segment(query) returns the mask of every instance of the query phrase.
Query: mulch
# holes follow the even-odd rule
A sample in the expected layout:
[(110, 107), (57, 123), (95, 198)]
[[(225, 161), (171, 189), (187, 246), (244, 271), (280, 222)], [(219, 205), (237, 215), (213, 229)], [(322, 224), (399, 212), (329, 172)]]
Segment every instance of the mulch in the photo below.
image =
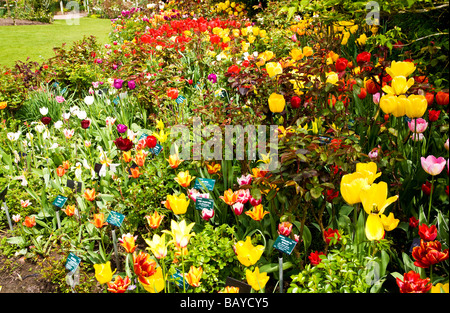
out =
[(40, 25), (49, 24), (47, 23), (42, 23), (44, 22), (25, 20), (17, 19), (13, 20), (12, 18), (0, 18), (0, 26), (4, 26), (23, 25)]

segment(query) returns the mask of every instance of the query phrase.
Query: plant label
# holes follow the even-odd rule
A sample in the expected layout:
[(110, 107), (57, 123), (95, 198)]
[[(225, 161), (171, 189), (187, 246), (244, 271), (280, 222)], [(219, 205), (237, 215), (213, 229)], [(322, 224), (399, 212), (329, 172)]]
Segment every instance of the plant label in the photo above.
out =
[(142, 140), (142, 139), (146, 139), (147, 136), (148, 138), (148, 134), (144, 133), (139, 137), (138, 142)]
[(273, 246), (273, 247), (281, 252), (285, 253), (289, 255), (291, 254), (294, 248), (297, 243), (296, 241), (282, 235), (279, 235), (276, 240)]
[(120, 227), (125, 217), (124, 215), (118, 212), (112, 211), (111, 210), (107, 218), (106, 222), (110, 224), (115, 226)]
[(81, 261), (81, 258), (80, 258), (73, 253), (71, 251), (68, 256), (66, 261), (65, 268), (71, 272), (74, 272), (77, 268)]
[(186, 99), (184, 96), (180, 95), (179, 95), (176, 100), (177, 105), (178, 104), (182, 104)]
[(195, 182), (194, 188), (197, 189), (206, 189), (210, 191), (213, 191), (215, 183), (215, 180), (213, 179), (201, 178), (197, 178)]
[(60, 195), (58, 195), (55, 199), (52, 204), (57, 207), (61, 209), (63, 207), (66, 202), (68, 198)]
[(235, 279), (230, 277), (227, 277), (226, 280), (226, 286), (238, 287), (239, 289), (239, 293), (250, 293), (251, 291), (251, 287), (250, 285), (246, 283)]
[(200, 197), (197, 197), (196, 200), (196, 209), (201, 211), (201, 210), (205, 209), (212, 210), (214, 205), (214, 200)]
[(82, 183), (77, 181), (71, 180), (67, 180), (67, 187), (68, 187), (74, 190), (74, 192), (81, 192), (82, 184)]
[(157, 145), (153, 148), (150, 148), (151, 153), (157, 156), (163, 149), (163, 147), (159, 144), (155, 144)]
[[(181, 273), (179, 269), (176, 269), (176, 273), (174, 273), (171, 277), (175, 282), (178, 287), (183, 288), (183, 279), (184, 279), (182, 274)], [(185, 284), (187, 290), (190, 285), (186, 281)]]

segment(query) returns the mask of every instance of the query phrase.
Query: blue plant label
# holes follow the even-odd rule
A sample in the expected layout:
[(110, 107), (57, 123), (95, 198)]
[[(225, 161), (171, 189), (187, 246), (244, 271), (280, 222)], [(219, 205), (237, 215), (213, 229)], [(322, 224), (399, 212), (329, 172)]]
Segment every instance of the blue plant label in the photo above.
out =
[[(176, 273), (174, 273), (171, 277), (175, 282), (178, 287), (183, 288), (183, 279), (184, 279), (182, 274), (181, 273), (179, 269), (176, 269)], [(186, 285), (186, 289), (190, 286), (186, 280), (185, 287)]]
[(212, 199), (197, 197), (196, 200), (196, 209), (202, 211), (200, 210), (206, 209), (210, 210), (213, 209), (214, 205), (214, 200)]
[(107, 218), (106, 222), (110, 224), (115, 226), (120, 227), (125, 217), (124, 215), (118, 212), (114, 211), (110, 211), (110, 212)]
[(139, 137), (138, 142), (142, 140), (142, 139), (146, 139), (147, 136), (148, 138), (148, 134), (144, 133)]
[(52, 204), (57, 207), (62, 208), (66, 202), (68, 198), (60, 195), (58, 195), (55, 199)]
[(273, 246), (276, 249), (280, 251), (289, 255), (291, 254), (293, 250), (297, 243), (296, 241), (282, 235), (279, 235), (276, 240)]
[(206, 189), (210, 191), (213, 191), (215, 183), (215, 179), (199, 178), (197, 178), (195, 182), (194, 188), (197, 189), (203, 190)]
[(179, 104), (183, 103), (186, 99), (184, 96), (180, 95), (179, 95), (176, 100), (176, 103)]
[(160, 144), (156, 144), (156, 146), (155, 147), (150, 149), (151, 153), (157, 156), (163, 149), (163, 148)]
[(81, 261), (81, 258), (80, 258), (71, 252), (70, 252), (68, 256), (66, 261), (65, 268), (71, 272), (75, 271)]

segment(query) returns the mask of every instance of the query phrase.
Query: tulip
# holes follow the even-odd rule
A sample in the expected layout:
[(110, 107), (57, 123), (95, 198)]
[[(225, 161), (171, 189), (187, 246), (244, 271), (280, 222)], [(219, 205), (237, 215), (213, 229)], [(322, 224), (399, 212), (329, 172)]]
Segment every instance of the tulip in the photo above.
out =
[(125, 292), (130, 284), (131, 284), (131, 281), (129, 277), (127, 275), (124, 280), (120, 275), (117, 275), (115, 278), (114, 282), (107, 282), (108, 287), (107, 290), (112, 293), (125, 293)]
[(328, 230), (324, 230), (324, 234), (325, 240), (327, 244), (331, 244), (330, 243), (334, 238), (336, 241), (336, 242), (340, 240), (341, 238), (341, 237), (339, 233), (338, 229), (333, 229), (329, 228)]
[(339, 80), (338, 74), (335, 72), (328, 72), (330, 73), (326, 73), (326, 78), (327, 76), (326, 83), (329, 83), (335, 85)]
[(369, 215), (367, 219), (365, 228), (366, 236), (369, 240), (379, 240), (383, 238), (384, 234), (384, 227), (380, 217), (384, 212), (387, 207), (398, 199), (398, 195), (387, 198), (387, 183), (383, 182), (375, 183), (361, 191), (360, 196), (361, 202), (365, 211)]
[(396, 117), (400, 117), (405, 115), (405, 106), (403, 101), (399, 101), (399, 98), (392, 94), (388, 94), (381, 97), (379, 102), (380, 106), (380, 107), (385, 114), (392, 114)]
[(207, 221), (213, 217), (214, 217), (214, 209), (205, 209), (207, 208), (203, 209), (201, 213), (201, 217), (206, 221)]
[(131, 152), (131, 150), (127, 151), (123, 151), (122, 158), (124, 161), (124, 162), (128, 163), (132, 161)]
[(348, 60), (342, 57), (341, 57), (336, 61), (335, 65), (337, 73), (338, 72), (342, 72), (346, 69), (348, 64)]
[(437, 284), (431, 288), (431, 293), (444, 293), (448, 294), (449, 292), (449, 283), (444, 284), (440, 283)]
[(258, 205), (261, 204), (262, 200), (262, 198), (256, 199), (251, 196), (249, 200), (250, 203), (253, 207)]
[(295, 48), (291, 50), (290, 55), (294, 61), (297, 61), (303, 58), (303, 54), (301, 49), (299, 49)]
[(283, 72), (282, 65), (278, 62), (269, 62), (267, 63), (266, 64), (266, 68), (267, 72), (269, 75), (269, 77), (272, 77), (282, 73)]
[(292, 107), (295, 108), (299, 108), (301, 103), (301, 98), (297, 96), (293, 96), (290, 101)]
[(361, 202), (360, 195), (361, 190), (369, 186), (368, 180), (367, 176), (366, 176), (359, 172), (355, 172), (355, 173), (343, 175), (340, 186), (340, 191), (342, 196), (347, 203), (351, 205)]
[(212, 83), (216, 83), (217, 81), (217, 75), (213, 73), (212, 73), (208, 75), (207, 79)]
[[(155, 136), (151, 135), (145, 138), (146, 144), (147, 147), (151, 149), (155, 147), (157, 143), (157, 140)], [(162, 130), (162, 129), (163, 128), (159, 129)]]
[(131, 80), (127, 82), (127, 84), (128, 88), (132, 90), (136, 88), (136, 84), (134, 80)]
[(231, 286), (224, 286), (226, 287), (222, 290), (217, 293), (239, 293), (239, 287)]
[(150, 246), (146, 249), (150, 249), (150, 250), (157, 259), (161, 259), (166, 257), (167, 255), (167, 247), (169, 243), (166, 243), (165, 236), (167, 234), (162, 234), (162, 236), (160, 236), (156, 234), (154, 234), (152, 240), (146, 239), (145, 238), (145, 242)]
[(104, 214), (102, 213), (97, 213), (99, 214), (94, 214), (94, 219), (93, 221), (89, 221), (97, 228), (101, 228), (108, 223), (104, 222)]
[(145, 154), (141, 151), (140, 151), (136, 153), (134, 160), (137, 166), (143, 167), (145, 163), (146, 158), (146, 154)]
[(417, 118), (419, 119), (412, 119), (412, 120), (408, 122), (408, 126), (411, 132), (416, 133), (422, 133), (427, 129), (428, 123), (427, 121), (422, 118)]
[(397, 285), (399, 286), (400, 293), (426, 293), (432, 288), (432, 284), (429, 278), (421, 279), (420, 274), (411, 270), (407, 273), (405, 273), (402, 281), (400, 278), (396, 278)]
[(225, 203), (229, 205), (233, 205), (237, 200), (237, 192), (234, 192), (230, 189), (229, 189), (224, 192), (224, 196), (222, 196), (218, 197), (221, 198)]
[(255, 206), (250, 210), (245, 212), (246, 215), (250, 216), (253, 220), (257, 221), (261, 221), (267, 213), (268, 215), (269, 213), (269, 211), (264, 211), (264, 210), (261, 204)]
[(221, 164), (217, 163), (218, 164), (207, 164), (207, 169), (208, 173), (212, 175), (212, 174), (216, 174), (217, 172), (221, 170)]
[(411, 95), (407, 98), (408, 100), (405, 104), (405, 111), (406, 115), (410, 118), (418, 118), (422, 117), (425, 113), (427, 109), (428, 105), (425, 96), (421, 95)]
[(415, 260), (414, 265), (423, 268), (429, 268), (430, 266), (446, 260), (449, 258), (449, 250), (448, 248), (441, 252), (441, 243), (438, 241), (429, 241), (421, 240), (420, 246), (413, 247), (412, 256)]
[(73, 216), (75, 214), (76, 210), (76, 209), (75, 205), (69, 205), (64, 209), (61, 210), (68, 216)]
[(232, 205), (232, 209), (236, 216), (237, 215), (241, 215), (243, 211), (244, 205), (244, 204), (240, 202), (237, 202)]
[(190, 233), (191, 230), (195, 224), (196, 223), (190, 223), (192, 224), (186, 225), (186, 220), (183, 220), (179, 223), (175, 222), (177, 221), (172, 220), (171, 223), (171, 231), (163, 230), (163, 232), (170, 234), (173, 238), (176, 247), (179, 249), (185, 248), (188, 244), (191, 237), (195, 235), (195, 233)]
[(397, 227), (400, 221), (399, 219), (395, 219), (394, 216), (394, 214), (392, 212), (387, 216), (381, 213), (380, 218), (382, 223), (385, 231), (391, 231)]
[(326, 256), (325, 253), (316, 251), (315, 252), (311, 252), (307, 259), (309, 259), (311, 264), (314, 265), (314, 266), (320, 264), (322, 260), (321, 255)]
[(445, 167), (446, 163), (445, 159), (442, 157), (436, 158), (435, 156), (431, 155), (426, 157), (428, 158), (421, 157), (421, 164), (424, 171), (433, 176), (439, 175)]
[(176, 155), (171, 155), (170, 154), (169, 159), (165, 159), (169, 162), (169, 166), (174, 169), (175, 169), (184, 161), (179, 158), (178, 154), (174, 154)]
[(390, 67), (386, 67), (386, 72), (392, 77), (402, 76), (406, 78), (414, 72), (416, 68), (413, 62), (397, 62), (395, 61), (396, 60), (392, 61)]
[(380, 89), (380, 87), (377, 83), (370, 79), (365, 82), (364, 87), (368, 93), (373, 95), (374, 94), (378, 93)]
[(285, 104), (285, 100), (283, 95), (275, 93), (272, 93), (269, 97), (268, 101), (269, 105), (269, 108), (272, 113), (280, 113), (284, 110)]
[(65, 171), (64, 167), (60, 165), (56, 170), (57, 176), (60, 177), (64, 176), (65, 172)]
[(133, 254), (133, 259), (134, 271), (136, 275), (137, 275), (140, 282), (144, 284), (148, 284), (147, 279), (156, 273), (156, 269), (157, 263), (152, 259), (150, 255), (142, 251), (141, 250), (137, 256), (135, 251)]
[(251, 240), (250, 236), (247, 236), (245, 241), (238, 241), (234, 247), (235, 252), (240, 263), (247, 267), (255, 264), (261, 257), (265, 249), (263, 245), (259, 245), (253, 246)]
[(193, 266), (191, 266), (189, 272), (186, 274), (185, 275), (186, 280), (188, 283), (190, 285), (194, 287), (199, 287), (201, 283), (200, 282), (201, 276), (203, 272), (202, 268), (200, 267), (197, 268)]
[(434, 122), (438, 120), (439, 118), (439, 116), (441, 112), (440, 110), (429, 110), (428, 114), (428, 118), (430, 122)]
[(87, 201), (94, 201), (96, 196), (96, 190), (94, 188), (92, 189), (87, 188), (84, 193), (83, 196)]
[(123, 133), (127, 132), (128, 127), (126, 125), (122, 124), (119, 124), (116, 126), (118, 133)]
[(439, 105), (448, 105), (449, 101), (449, 95), (448, 91), (447, 93), (440, 91), (436, 94), (436, 103)]
[(161, 222), (164, 217), (164, 215), (160, 215), (156, 210), (152, 215), (148, 216), (145, 216), (149, 225), (152, 229), (157, 229), (160, 225)]
[(132, 149), (134, 145), (132, 141), (130, 139), (126, 138), (118, 137), (114, 142), (114, 143), (118, 149), (124, 151), (128, 151)]
[(194, 176), (189, 175), (189, 171), (188, 170), (183, 172), (178, 173), (177, 177), (174, 179), (183, 187), (189, 187), (191, 181), (196, 177)]
[(121, 79), (114, 79), (113, 83), (113, 87), (117, 89), (123, 88), (122, 87), (124, 81)]
[(131, 173), (132, 174), (128, 176), (134, 178), (136, 179), (139, 178), (142, 173), (140, 173), (139, 167), (130, 167), (129, 169)]
[(419, 228), (418, 233), (421, 239), (425, 241), (432, 241), (436, 239), (437, 235), (437, 230), (436, 225), (432, 225), (429, 227), (425, 224), (423, 224), (419, 226)]
[(404, 76), (398, 76), (393, 78), (391, 82), (391, 86), (385, 85), (382, 89), (385, 93), (398, 95), (405, 94), (410, 87), (414, 84), (414, 78), (410, 78), (408, 81)]
[(290, 234), (292, 230), (293, 224), (285, 221), (286, 222), (279, 223), (278, 226), (278, 234), (288, 237)]
[(369, 185), (373, 183), (375, 179), (377, 179), (382, 174), (381, 172), (377, 173), (377, 167), (376, 163), (372, 162), (368, 162), (370, 163), (357, 163), (356, 166), (356, 172), (363, 174), (368, 179), (368, 183)]
[(266, 272), (260, 273), (258, 268), (257, 266), (253, 272), (247, 268), (246, 272), (246, 276), (247, 282), (255, 291), (259, 291), (259, 290), (264, 288), (269, 279), (269, 277)]
[(110, 265), (110, 261), (108, 261), (104, 264), (94, 264), (95, 273), (95, 277), (100, 284), (104, 284), (110, 282), (115, 271), (113, 273)]
[(165, 283), (164, 278), (161, 267), (158, 267), (153, 275), (146, 277), (145, 282), (145, 284), (141, 279), (140, 281), (145, 290), (151, 293), (158, 293), (164, 289)]
[(31, 228), (35, 226), (36, 225), (35, 216), (27, 216), (22, 224), (23, 225), (29, 228)]
[(177, 215), (181, 214), (185, 214), (189, 205), (190, 201), (183, 192), (177, 196), (171, 195), (167, 195), (167, 201), (169, 204), (170, 208), (173, 212), (173, 213)]
[(169, 88), (167, 91), (167, 96), (172, 99), (177, 99), (178, 95), (179, 94), (178, 89), (174, 88)]
[(449, 151), (449, 137), (444, 144), (444, 148), (448, 151)]

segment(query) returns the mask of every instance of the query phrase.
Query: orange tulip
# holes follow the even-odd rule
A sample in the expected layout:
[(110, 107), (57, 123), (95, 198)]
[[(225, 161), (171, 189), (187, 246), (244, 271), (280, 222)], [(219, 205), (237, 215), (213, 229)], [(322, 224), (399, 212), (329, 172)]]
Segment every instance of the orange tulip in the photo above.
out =
[(156, 211), (150, 216), (145, 216), (149, 225), (152, 229), (156, 229), (159, 227), (162, 220), (164, 216), (165, 215), (161, 215)]
[(156, 273), (156, 269), (157, 263), (152, 259), (150, 255), (142, 251), (141, 250), (137, 256), (135, 252), (133, 255), (134, 271), (136, 275), (137, 275), (140, 282), (147, 285), (150, 283), (148, 280), (150, 277)]
[(95, 227), (99, 229), (103, 227), (104, 225), (108, 225), (106, 224), (108, 223), (104, 222), (104, 214), (102, 213), (97, 213), (99, 214), (94, 214), (94, 220), (90, 222), (95, 226)]
[(238, 193), (236, 192), (234, 192), (230, 189), (229, 189), (224, 192), (224, 196), (220, 196), (219, 198), (220, 198), (226, 203), (229, 205), (233, 205), (237, 200), (238, 196)]
[(217, 163), (218, 164), (211, 164), (213, 165), (207, 164), (207, 169), (209, 174), (215, 174), (219, 171), (221, 170), (221, 164)]
[(139, 166), (141, 167), (144, 166), (145, 161), (146, 157), (144, 153), (141, 151), (137, 153), (135, 157), (135, 163)]
[(65, 168), (64, 167), (60, 165), (56, 170), (57, 176), (60, 177), (64, 176), (65, 172)]
[(188, 171), (178, 173), (177, 177), (174, 179), (183, 187), (189, 187), (191, 181), (196, 177), (194, 176), (189, 175), (189, 171), (187, 170)]
[(261, 221), (266, 214), (269, 214), (269, 212), (264, 210), (261, 204), (258, 205), (253, 207), (252, 210), (246, 211), (245, 214), (249, 216), (254, 220), (257, 221)]
[(83, 196), (86, 200), (90, 201), (94, 201), (96, 196), (96, 192), (95, 189), (89, 189), (87, 188), (84, 193)]
[(136, 167), (134, 168), (130, 168), (131, 175), (129, 175), (129, 177), (138, 178), (139, 178), (140, 175), (142, 175), (142, 173), (140, 173), (139, 168), (140, 167)]
[(62, 165), (65, 170), (68, 170), (70, 166), (70, 165), (69, 161), (63, 161)]
[(133, 236), (129, 233), (127, 234), (123, 234), (121, 238), (118, 240), (125, 249), (127, 253), (133, 253), (135, 250), (136, 249), (135, 242), (137, 238), (137, 236)]
[(189, 271), (186, 275), (186, 279), (189, 285), (193, 286), (194, 287), (198, 287), (200, 286), (200, 282), (201, 276), (203, 272), (202, 268), (200, 267), (197, 268), (193, 266), (191, 266)]
[(73, 216), (75, 213), (76, 208), (75, 205), (69, 205), (65, 208), (67, 209), (62, 209), (63, 213), (64, 211), (67, 216)]
[(122, 157), (124, 161), (124, 162), (128, 163), (132, 161), (131, 152), (131, 150), (125, 152), (124, 150)]
[(27, 227), (30, 228), (36, 225), (35, 218), (34, 216), (30, 217), (31, 216), (27, 216), (25, 219), (25, 220), (22, 224)]
[(131, 282), (130, 278), (127, 275), (123, 280), (121, 276), (117, 275), (114, 281), (115, 282), (107, 282), (108, 287), (107, 290), (112, 293), (124, 293), (127, 289)]
[(168, 161), (171, 168), (176, 169), (183, 161), (183, 159), (182, 161), (176, 153), (175, 155), (171, 155), (170, 154), (169, 159), (165, 159)]

